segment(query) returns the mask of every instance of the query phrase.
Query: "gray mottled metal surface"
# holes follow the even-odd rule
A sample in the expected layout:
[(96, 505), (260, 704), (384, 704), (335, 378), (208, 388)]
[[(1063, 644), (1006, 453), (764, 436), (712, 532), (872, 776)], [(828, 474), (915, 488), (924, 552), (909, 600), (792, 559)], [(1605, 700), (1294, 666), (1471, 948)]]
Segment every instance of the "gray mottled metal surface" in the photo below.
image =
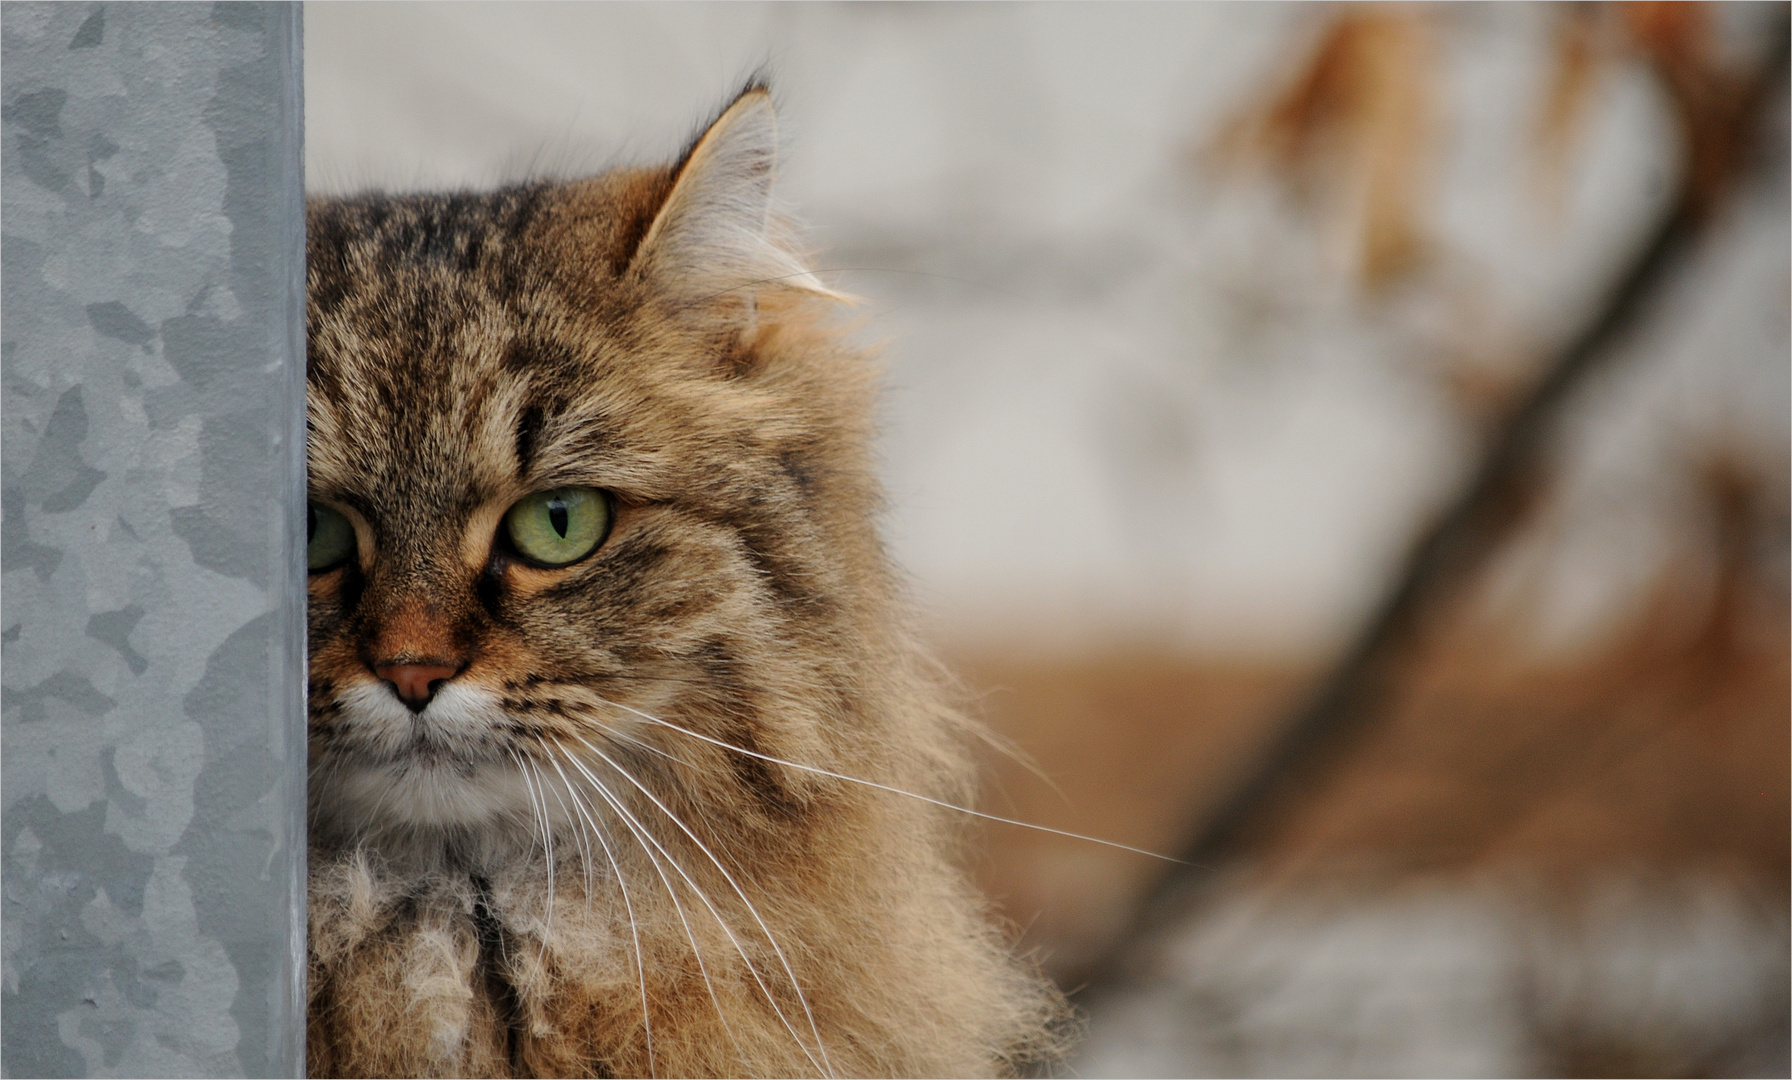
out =
[(8, 1076), (289, 1076), (303, 1071), (303, 459), (301, 103), (297, 4), (16, 4), (1, 6), (4, 143), (0, 155), (3, 482), (3, 791), (4, 1037), (0, 1065)]

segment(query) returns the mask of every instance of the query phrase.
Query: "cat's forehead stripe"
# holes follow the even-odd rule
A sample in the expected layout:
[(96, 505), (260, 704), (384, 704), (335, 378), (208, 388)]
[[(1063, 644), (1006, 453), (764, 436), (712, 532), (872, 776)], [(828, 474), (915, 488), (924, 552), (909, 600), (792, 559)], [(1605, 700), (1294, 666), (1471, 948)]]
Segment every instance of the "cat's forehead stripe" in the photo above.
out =
[(541, 408), (537, 405), (529, 405), (523, 409), (517, 420), (515, 431), (515, 452), (517, 460), (517, 474), (520, 481), (527, 478), (533, 466), (536, 443), (542, 418)]
[[(662, 314), (642, 318), (644, 298), (598, 265), (581, 290), (554, 276), (579, 254), (564, 215), (586, 185), (536, 186), (483, 195), (372, 197), (314, 205), (312, 355), (314, 479), (326, 488), (380, 488), (373, 502), (450, 507), (567, 483), (600, 485), (643, 500), (724, 490), (718, 479), (758, 446), (808, 440), (816, 434), (782, 385), (740, 378), (752, 366), (720, 371), (718, 337), (692, 332)], [(349, 278), (327, 303), (318, 278)], [(429, 460), (428, 470), (395, 468), (395, 461)], [(617, 218), (624, 233), (639, 226), (624, 213)]]

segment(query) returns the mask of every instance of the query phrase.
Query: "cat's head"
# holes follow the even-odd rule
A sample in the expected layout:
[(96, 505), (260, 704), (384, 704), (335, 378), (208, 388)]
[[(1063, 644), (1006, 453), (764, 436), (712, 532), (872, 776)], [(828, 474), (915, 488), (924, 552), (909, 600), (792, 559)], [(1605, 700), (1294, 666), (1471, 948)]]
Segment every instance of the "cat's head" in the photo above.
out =
[[(832, 295), (797, 260), (770, 205), (777, 137), (768, 93), (749, 87), (671, 168), (621, 170), (574, 183), (531, 183), (490, 193), (315, 200), (309, 209), (310, 709), (313, 827), (323, 841), (437, 834), (492, 837), (541, 813), (541, 778), (606, 754), (652, 772), (717, 753), (712, 745), (652, 721), (661, 718), (720, 741), (802, 761), (852, 707), (855, 658), (864, 654), (890, 583), (871, 521), (878, 497), (866, 459), (872, 376), (865, 359), (840, 342), (825, 310)], [(804, 799), (801, 783), (759, 759), (736, 753), (717, 756), (712, 802), (787, 814)]]

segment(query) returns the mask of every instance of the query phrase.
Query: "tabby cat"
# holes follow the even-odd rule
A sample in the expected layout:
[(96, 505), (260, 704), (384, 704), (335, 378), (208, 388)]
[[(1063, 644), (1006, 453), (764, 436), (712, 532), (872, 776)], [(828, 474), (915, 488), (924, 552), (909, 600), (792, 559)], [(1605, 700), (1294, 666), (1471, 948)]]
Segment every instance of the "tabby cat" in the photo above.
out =
[(873, 524), (881, 502), (868, 448), (876, 373), (831, 316), (838, 297), (805, 270), (771, 205), (777, 130), (767, 89), (750, 85), (670, 168), (623, 168), (575, 183), (529, 183), (490, 193), (317, 199), (308, 207), (310, 783), (309, 1069), (314, 1076), (956, 1075), (1012, 1072), (1052, 1052), (1063, 1000), (1019, 960), (952, 857), (968, 786), (963, 723), (900, 615), (900, 587)]

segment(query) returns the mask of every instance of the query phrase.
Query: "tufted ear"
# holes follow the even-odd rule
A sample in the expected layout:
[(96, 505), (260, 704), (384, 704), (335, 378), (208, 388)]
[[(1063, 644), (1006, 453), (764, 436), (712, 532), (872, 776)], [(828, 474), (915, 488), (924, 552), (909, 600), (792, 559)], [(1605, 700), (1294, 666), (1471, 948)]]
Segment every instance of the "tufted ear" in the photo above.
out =
[(777, 125), (769, 91), (763, 84), (749, 85), (691, 146), (676, 170), (676, 180), (631, 260), (631, 271), (653, 278), (669, 290), (698, 299), (726, 291), (749, 295), (761, 288), (793, 288), (841, 300), (849, 298), (826, 287), (804, 265), (788, 229), (772, 210), (772, 190), (777, 164)]

